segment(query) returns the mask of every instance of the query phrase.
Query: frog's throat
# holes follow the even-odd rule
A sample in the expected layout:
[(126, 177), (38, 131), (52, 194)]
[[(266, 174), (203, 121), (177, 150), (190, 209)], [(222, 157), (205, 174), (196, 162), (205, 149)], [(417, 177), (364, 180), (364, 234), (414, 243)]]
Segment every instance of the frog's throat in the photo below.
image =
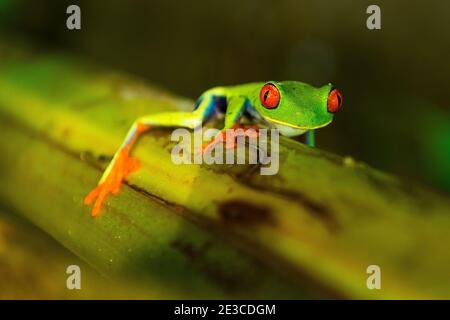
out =
[(332, 120), (320, 125), (307, 127), (301, 126), (297, 126), (290, 123), (285, 122), (278, 120), (265, 116), (264, 117), (265, 119), (269, 121), (274, 123), (283, 125), (289, 127), (297, 129), (306, 130), (312, 130), (321, 128), (326, 126), (332, 122)]

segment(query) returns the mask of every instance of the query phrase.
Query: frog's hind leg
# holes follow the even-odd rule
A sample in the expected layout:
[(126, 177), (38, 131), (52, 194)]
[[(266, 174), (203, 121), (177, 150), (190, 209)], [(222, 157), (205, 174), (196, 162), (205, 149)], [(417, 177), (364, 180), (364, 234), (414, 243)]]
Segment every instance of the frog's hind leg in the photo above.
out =
[(131, 149), (141, 134), (153, 127), (184, 127), (193, 129), (202, 125), (203, 120), (209, 116), (209, 112), (208, 108), (199, 108), (193, 112), (177, 112), (163, 113), (151, 115), (140, 118), (134, 122), (121, 146), (117, 151), (101, 178), (98, 184), (84, 199), (84, 204), (89, 205), (95, 201), (92, 211), (92, 216), (98, 215), (108, 195), (111, 193), (115, 194), (119, 192), (122, 183), (126, 176), (139, 168), (139, 162), (130, 156)]

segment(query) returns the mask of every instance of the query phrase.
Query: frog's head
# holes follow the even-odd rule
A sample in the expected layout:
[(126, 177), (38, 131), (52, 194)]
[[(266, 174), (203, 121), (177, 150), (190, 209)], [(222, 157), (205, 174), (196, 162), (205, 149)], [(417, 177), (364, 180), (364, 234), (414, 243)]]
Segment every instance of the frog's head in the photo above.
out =
[(307, 130), (317, 129), (325, 126), (332, 122), (334, 115), (340, 108), (342, 104), (342, 95), (331, 83), (318, 88), (309, 85), (304, 83), (294, 81), (278, 82), (271, 81), (266, 83), (261, 87), (258, 98), (253, 104), (262, 117), (267, 121), (280, 129), (281, 134), (286, 135), (297, 135)]

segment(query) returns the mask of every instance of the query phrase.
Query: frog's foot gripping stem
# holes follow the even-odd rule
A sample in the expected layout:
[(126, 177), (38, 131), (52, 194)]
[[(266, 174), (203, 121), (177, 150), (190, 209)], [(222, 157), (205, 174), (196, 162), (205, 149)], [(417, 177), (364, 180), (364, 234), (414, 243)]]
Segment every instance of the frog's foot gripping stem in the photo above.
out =
[(236, 140), (238, 136), (245, 136), (250, 138), (259, 137), (259, 127), (255, 125), (234, 125), (232, 128), (223, 130), (216, 135), (214, 139), (204, 144), (203, 145), (200, 151), (203, 154), (215, 145), (221, 142), (225, 142), (225, 149), (231, 149), (236, 147)]
[(84, 202), (87, 206), (88, 205), (95, 201), (91, 214), (92, 216), (96, 216), (99, 214), (105, 200), (110, 193), (117, 194), (120, 190), (120, 188), (126, 176), (132, 172), (137, 170), (140, 166), (138, 161), (130, 156), (130, 151), (138, 136), (150, 128), (149, 126), (140, 124), (138, 123), (132, 130), (121, 148), (117, 152), (106, 170), (97, 186), (85, 197)]
[(122, 183), (126, 176), (139, 168), (139, 164), (137, 160), (129, 156), (129, 148), (125, 148), (119, 151), (108, 173), (100, 184), (99, 184), (85, 197), (84, 202), (86, 205), (90, 205), (95, 200), (94, 206), (91, 213), (92, 216), (97, 216), (101, 209), (106, 198), (110, 193), (115, 194), (119, 192)]

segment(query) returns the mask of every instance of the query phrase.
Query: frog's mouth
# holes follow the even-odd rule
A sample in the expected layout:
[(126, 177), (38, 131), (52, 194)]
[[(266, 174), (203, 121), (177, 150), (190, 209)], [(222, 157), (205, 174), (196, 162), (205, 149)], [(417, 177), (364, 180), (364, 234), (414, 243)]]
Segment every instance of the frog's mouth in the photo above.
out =
[(291, 128), (292, 129), (304, 130), (304, 131), (308, 130), (312, 130), (321, 128), (326, 126), (332, 122), (332, 120), (329, 121), (323, 124), (318, 125), (314, 126), (304, 127), (306, 126), (298, 126), (278, 120), (276, 120), (266, 116), (264, 116), (265, 119), (277, 125), (279, 125)]

